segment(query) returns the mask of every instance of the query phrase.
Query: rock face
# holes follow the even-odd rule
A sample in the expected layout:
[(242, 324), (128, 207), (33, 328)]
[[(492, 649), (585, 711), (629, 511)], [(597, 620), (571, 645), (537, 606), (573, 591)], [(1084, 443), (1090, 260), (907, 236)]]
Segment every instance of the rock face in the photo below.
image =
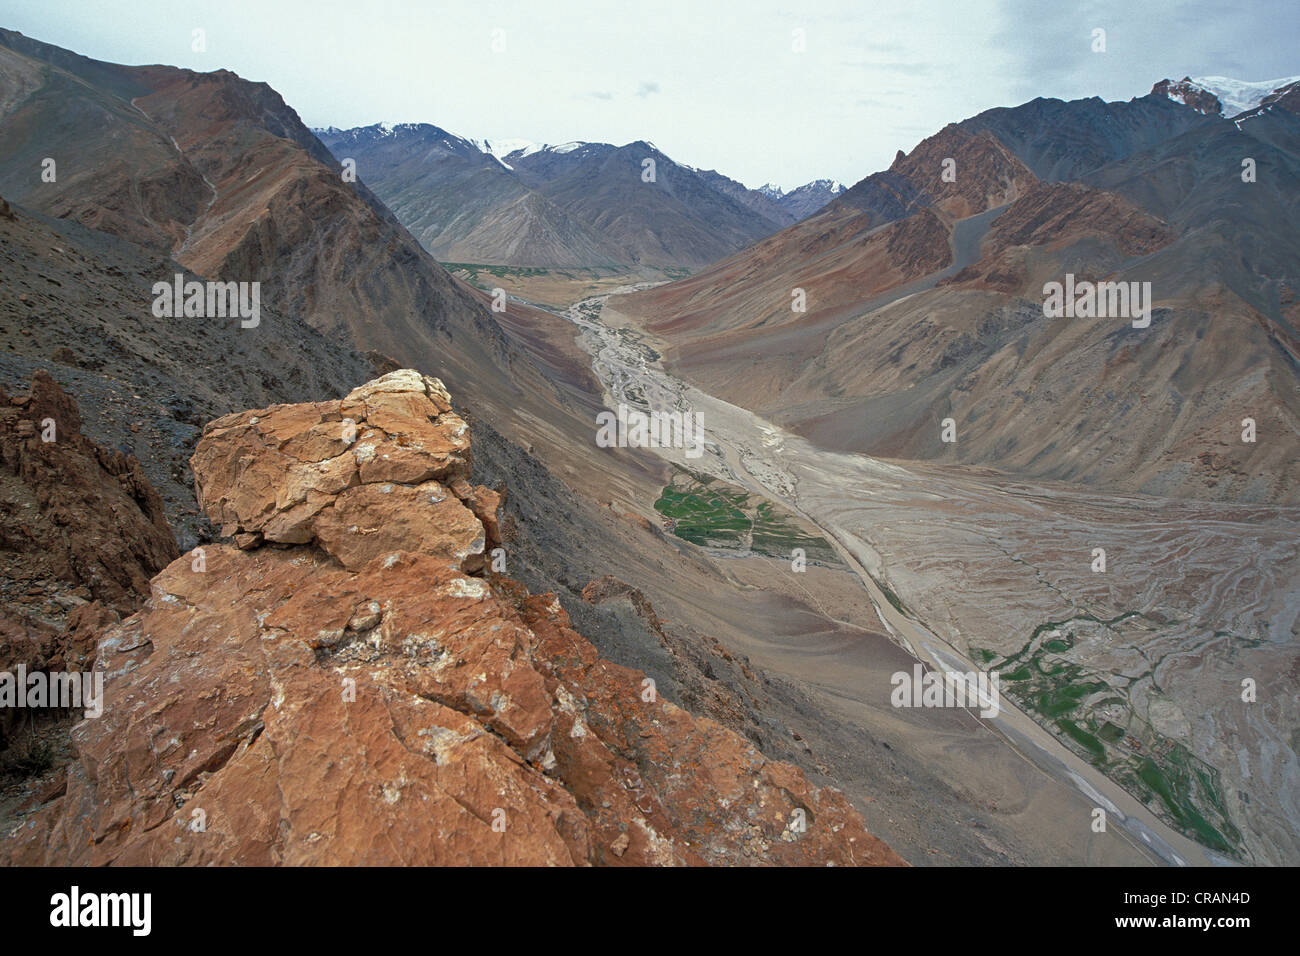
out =
[(10, 397), (0, 388), (0, 553), (4, 554), (7, 580), (19, 583), (57, 582), (68, 589), (81, 591), (81, 601), (95, 599), (126, 613), (135, 610), (149, 591), (149, 578), (179, 554), (163, 514), (163, 504), (135, 458), (102, 447), (81, 434), (81, 417), (76, 402), (44, 371), (35, 372), (29, 395)]
[(278, 407), (223, 418), (208, 425), (193, 460), (203, 506), (241, 546), (217, 544), (176, 560), (152, 581), (152, 597), (141, 612), (104, 630), (97, 651), (106, 676), (104, 716), (77, 724), (66, 788), (18, 825), (1, 853), (6, 864), (897, 864), (903, 861), (870, 834), (840, 792), (813, 787), (794, 766), (769, 761), (741, 736), (658, 698), (641, 673), (608, 663), (573, 628), (557, 600), (486, 572), (483, 552), (494, 544), (499, 494), (469, 485), (469, 437), (440, 383), (403, 369), (370, 383), (337, 402)]
[(1206, 115), (1219, 116), (1223, 114), (1223, 105), (1214, 94), (1193, 82), (1190, 78), (1185, 76), (1181, 81), (1165, 79), (1155, 83), (1150, 94), (1164, 96), (1181, 103)]
[(264, 541), (288, 544), (316, 543), (350, 570), (362, 567), (376, 556), (398, 550), (450, 556), (466, 571), (482, 568), (487, 537), (482, 521), (459, 499), (463, 497), (490, 517), (495, 530), (495, 500), (487, 489), (472, 489), (465, 480), (470, 468), (468, 425), (451, 410), (450, 397), (439, 381), (401, 369), (356, 390), (340, 401), (274, 407), (263, 411), (235, 413), (212, 422), (205, 429), (193, 459), (199, 504), (226, 535), (244, 547)]
[[(28, 675), (38, 671), (47, 673), (70, 671), (85, 673), (93, 668), (98, 638), (103, 630), (120, 619), (118, 612), (97, 601), (77, 605), (70, 610), (62, 630), (19, 607), (9, 606), (0, 615), (0, 672), (17, 674), (20, 666)], [(2, 766), (14, 737), (21, 737), (21, 727), (32, 727), (31, 713), (49, 717), (60, 713), (57, 707), (33, 709), (5, 707), (0, 709), (0, 766)]]
[(940, 286), (955, 285), (1006, 292), (1025, 290), (1030, 246), (1056, 250), (1089, 237), (1112, 242), (1123, 254), (1136, 257), (1152, 254), (1173, 242), (1177, 236), (1167, 223), (1147, 213), (1119, 195), (1073, 183), (1035, 183), (991, 224), (982, 246), (982, 258), (951, 277), (938, 281)]

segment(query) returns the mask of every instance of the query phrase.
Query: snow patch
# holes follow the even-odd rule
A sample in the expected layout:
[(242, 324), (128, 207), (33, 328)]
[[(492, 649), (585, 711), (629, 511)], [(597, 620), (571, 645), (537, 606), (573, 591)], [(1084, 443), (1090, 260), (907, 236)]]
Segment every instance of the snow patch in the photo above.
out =
[(513, 153), (522, 151), (523, 156), (528, 156), (545, 148), (529, 140), (518, 138), (508, 138), (504, 139), (474, 141), (480, 150), (493, 156), (501, 161)]
[[(1231, 118), (1258, 107), (1264, 98), (1277, 90), (1300, 80), (1300, 76), (1295, 76), (1255, 82), (1239, 80), (1221, 76), (1206, 76), (1189, 79), (1191, 83), (1215, 95), (1222, 104), (1224, 118)], [(1183, 102), (1181, 97), (1171, 96), (1171, 99)]]

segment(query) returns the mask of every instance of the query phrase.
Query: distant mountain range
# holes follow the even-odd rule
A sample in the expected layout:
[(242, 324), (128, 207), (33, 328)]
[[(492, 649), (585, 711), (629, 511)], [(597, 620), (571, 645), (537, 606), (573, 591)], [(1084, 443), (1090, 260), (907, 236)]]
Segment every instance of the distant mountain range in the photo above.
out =
[(832, 200), (845, 191), (845, 187), (837, 181), (829, 179), (818, 179), (786, 192), (771, 184), (760, 187), (759, 192), (774, 200), (797, 221), (804, 219), (823, 208)]
[(820, 179), (787, 193), (768, 187), (756, 191), (717, 172), (676, 162), (647, 140), (622, 145), (579, 142), (545, 146), (524, 140), (477, 140), (461, 137), (433, 125), (416, 123), (314, 131), (338, 161), (354, 159), (358, 173), (430, 253), (442, 261), (541, 267), (701, 267), (812, 214), (844, 190), (838, 183)]

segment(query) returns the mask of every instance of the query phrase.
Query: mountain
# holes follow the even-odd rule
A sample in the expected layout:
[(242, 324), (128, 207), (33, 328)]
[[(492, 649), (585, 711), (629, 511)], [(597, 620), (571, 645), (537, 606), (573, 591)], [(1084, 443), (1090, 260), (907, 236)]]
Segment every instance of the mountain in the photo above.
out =
[[(32, 260), (16, 258), (13, 266), (29, 272), (36, 297), (17, 311), (67, 294), (84, 300), (77, 319), (52, 310), (68, 349), (93, 361), (127, 360), (141, 374), (157, 374), (160, 365), (195, 405), (190, 417), (259, 401), (299, 399), (328, 392), (342, 381), (374, 370), (362, 353), (373, 352), (421, 364), (489, 404), (519, 407), (530, 384), (547, 389), (476, 292), (447, 274), (364, 184), (345, 182), (331, 155), (273, 89), (222, 70), (203, 74), (162, 66), (132, 67), (96, 62), (7, 30), (0, 36), (0, 185), (18, 213), (14, 228), (21, 243), (30, 243), (70, 285), (56, 289)], [(150, 313), (152, 285), (182, 272), (219, 282), (259, 282), (263, 320), (254, 331), (237, 323), (181, 318), (175, 341), (158, 341), (167, 331)], [(94, 337), (76, 332), (81, 322), (145, 327), (143, 336), (123, 335), (124, 347), (106, 356)], [(70, 267), (69, 256), (102, 265), (108, 287)], [(124, 299), (122, 312), (102, 314), (88, 304), (104, 292)], [(71, 247), (52, 257), (41, 235), (49, 229), (67, 234)], [(46, 155), (57, 161), (54, 183), (32, 174)], [(187, 390), (183, 385), (195, 361), (214, 370)], [(255, 354), (248, 364), (229, 366), (229, 355)], [(186, 350), (185, 339), (206, 339), (198, 349)], [(331, 350), (338, 354), (317, 364), (312, 358)], [(123, 282), (120, 269), (139, 277)]]
[(845, 187), (835, 180), (817, 179), (780, 196), (780, 205), (797, 221), (802, 220), (820, 210), (845, 191)]
[(374, 126), (344, 131), (331, 129), (317, 131), (323, 143), (340, 159), (355, 159), (360, 178), (372, 188), (429, 253), (439, 260), (453, 262), (508, 263), (523, 266), (614, 266), (615, 260), (602, 250), (603, 238), (573, 219), (542, 194), (524, 185), (502, 159), (472, 143), (429, 124), (405, 124), (392, 127)]
[(639, 141), (618, 147), (607, 144), (576, 144), (529, 153), (515, 152), (506, 158), (522, 181), (601, 233), (625, 262), (633, 265), (698, 267), (729, 254), (774, 230), (775, 224), (746, 205), (718, 191), (696, 170), (676, 163), (650, 143)]
[[(466, 139), (425, 123), (315, 131), (338, 160), (353, 159), (362, 178), (434, 256), (443, 261), (551, 268), (598, 267), (697, 268), (725, 256), (817, 209), (835, 195), (838, 185), (821, 179), (787, 195), (770, 196), (718, 173), (677, 163), (644, 140), (624, 146), (579, 142), (545, 146), (522, 140), (481, 141)], [(647, 161), (653, 161), (654, 178), (648, 182)]]
[(798, 187), (788, 193), (773, 184), (766, 184), (756, 190), (751, 190), (739, 183), (712, 171), (701, 171), (702, 175), (717, 189), (744, 203), (774, 222), (787, 225), (804, 219), (823, 208), (835, 198), (845, 191), (845, 187), (832, 179), (818, 179)]
[[(261, 283), (262, 310), (272, 318), (254, 335), (226, 324), (219, 334), (239, 337), (252, 349), (266, 336), (291, 342), (309, 329), (363, 357), (351, 375), (374, 368), (365, 356), (372, 353), (436, 373), (484, 412), (510, 422), (531, 405), (538, 420), (561, 419), (557, 432), (574, 430), (571, 383), (546, 377), (569, 373), (533, 360), (524, 344), (496, 316), (481, 293), (449, 275), (362, 181), (348, 182), (331, 154), (273, 89), (223, 70), (203, 74), (164, 66), (132, 67), (91, 61), (8, 30), (0, 34), (0, 190), (25, 216), (75, 221), (133, 244), (132, 258), (153, 256), (132, 313), (148, 317), (151, 285), (179, 271), (166, 259), (207, 280)], [(301, 362), (285, 362), (278, 376), (306, 382), (313, 376), (306, 354)], [(59, 158), (57, 182), (47, 184), (31, 174), (50, 153)], [(570, 324), (554, 315), (533, 316), (532, 337), (538, 339), (538, 322), (571, 337)], [(266, 396), (229, 393), (222, 399), (233, 402), (266, 400)], [(182, 351), (168, 349), (168, 356), (184, 363)], [(75, 351), (88, 344), (74, 339), (67, 344)], [(279, 399), (307, 397), (298, 390)]]
[(775, 195), (761, 190), (751, 190), (740, 183), (712, 170), (695, 170), (707, 183), (719, 192), (739, 202), (770, 221), (781, 226), (791, 225), (798, 217), (791, 213), (782, 201), (779, 189)]
[[(50, 216), (74, 220), (174, 257), (180, 264), (206, 277), (263, 283), (263, 302), (283, 313), (297, 313), (311, 326), (329, 332), (359, 332), (357, 322), (388, 332), (387, 344), (471, 329), (486, 342), (495, 336), (491, 317), (425, 253), (376, 197), (361, 185), (344, 183), (329, 153), (274, 91), (225, 71), (202, 74), (166, 67), (126, 67), (68, 58), (55, 48), (4, 30), (0, 35), (5, 82), (0, 187), (8, 199)], [(23, 170), (40, 167), (43, 154), (63, 158), (57, 183), (45, 183)], [(135, 189), (122, 185), (134, 174), (144, 181)]]
[[(1251, 416), (1273, 435), (1300, 431), (1300, 397), (1293, 385), (1300, 362), (1295, 299), (1300, 183), (1300, 118), (1285, 108), (1283, 94), (1245, 120), (1226, 120), (1156, 94), (1121, 103), (1040, 100), (955, 123), (849, 189), (821, 212), (685, 280), (614, 300), (613, 306), (657, 335), (670, 367), (728, 401), (756, 410), (830, 448), (903, 458), (943, 458), (1103, 488), (1226, 500), (1300, 502), (1300, 473), (1285, 442), (1243, 444), (1241, 419)], [(1150, 329), (1136, 330), (1125, 321), (1053, 319), (1043, 315), (1043, 285), (1067, 273), (1087, 279), (1150, 283), (1154, 302)], [(941, 442), (937, 422), (951, 415), (964, 438), (954, 446)], [(1253, 156), (1260, 172), (1253, 183), (1239, 176), (1242, 156)], [(794, 289), (803, 289), (808, 311), (792, 311)], [(941, 176), (948, 159), (955, 161), (953, 182)], [(1122, 448), (1107, 435), (1127, 435)]]
[(1211, 119), (1166, 97), (1152, 94), (1124, 102), (1106, 102), (1097, 97), (1070, 101), (1041, 97), (1016, 107), (990, 109), (958, 124), (968, 132), (988, 131), (1023, 161), (1036, 176), (1047, 181), (1075, 180), (1091, 170), (1146, 149), (1197, 126), (1207, 124)]

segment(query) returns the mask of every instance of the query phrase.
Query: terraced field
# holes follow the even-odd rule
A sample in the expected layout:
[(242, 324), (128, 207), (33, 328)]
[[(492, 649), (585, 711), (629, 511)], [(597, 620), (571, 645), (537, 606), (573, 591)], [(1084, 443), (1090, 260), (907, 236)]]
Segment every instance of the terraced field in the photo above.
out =
[(779, 509), (768, 500), (747, 493), (716, 478), (679, 468), (654, 505), (655, 509), (668, 520), (670, 531), (678, 537), (714, 551), (729, 551), (792, 560), (795, 550), (801, 548), (808, 562), (837, 567), (844, 566), (824, 538), (807, 532), (791, 514)]
[(1214, 850), (1236, 858), (1241, 852), (1241, 835), (1231, 821), (1218, 771), (1139, 717), (1127, 691), (1134, 682), (1151, 678), (1151, 669), (1106, 673), (1079, 662), (1089, 660), (1097, 647), (1111, 643), (1125, 624), (1158, 627), (1160, 622), (1146, 620), (1136, 612), (1127, 612), (1107, 621), (1088, 615), (1040, 624), (1021, 650), (1004, 657), (989, 648), (971, 647), (972, 659), (1000, 675), (1002, 691), (1054, 733), (1060, 740), (1124, 787), (1169, 824), (1192, 835)]

